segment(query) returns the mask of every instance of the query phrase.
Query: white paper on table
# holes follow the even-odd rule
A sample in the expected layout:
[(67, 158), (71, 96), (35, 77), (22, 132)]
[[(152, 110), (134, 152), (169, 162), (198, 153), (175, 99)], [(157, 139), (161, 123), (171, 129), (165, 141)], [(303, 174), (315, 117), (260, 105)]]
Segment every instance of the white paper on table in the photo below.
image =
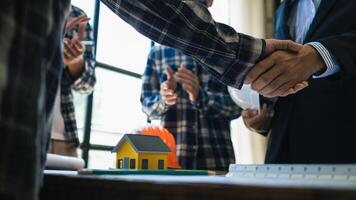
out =
[(252, 89), (251, 89), (250, 85), (248, 85), (244, 84), (242, 88), (240, 90), (232, 87), (228, 86), (228, 90), (231, 97), (234, 102), (243, 109), (248, 109), (260, 111), (260, 98), (258, 93)]
[(80, 158), (65, 156), (54, 154), (47, 153), (47, 159), (45, 164), (45, 168), (50, 169), (56, 169), (75, 170), (79, 170), (84, 168), (84, 160)]

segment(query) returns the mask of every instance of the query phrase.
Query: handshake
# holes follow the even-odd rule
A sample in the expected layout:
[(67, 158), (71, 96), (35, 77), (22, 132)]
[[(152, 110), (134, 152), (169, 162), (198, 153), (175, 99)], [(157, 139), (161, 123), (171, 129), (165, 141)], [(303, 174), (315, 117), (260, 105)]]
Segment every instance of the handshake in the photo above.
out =
[[(246, 77), (244, 83), (247, 84), (251, 84), (251, 88), (266, 97), (279, 97), (293, 94), (307, 87), (308, 83), (307, 80), (313, 75), (321, 74), (326, 67), (325, 63), (317, 51), (311, 45), (301, 45), (289, 40), (284, 40), (266, 39), (266, 48), (264, 54), (265, 58), (255, 65)], [(268, 109), (266, 104), (264, 104), (259, 112), (248, 109), (241, 112), (244, 123), (249, 130), (266, 135), (270, 128), (273, 115), (273, 110)]]
[(316, 50), (311, 46), (307, 44), (304, 46), (289, 40), (266, 39), (266, 47), (264, 53), (265, 58), (255, 65), (246, 77), (244, 83), (247, 84), (251, 84), (251, 88), (260, 94), (266, 97), (271, 97), (286, 96), (297, 92), (309, 86), (307, 80), (313, 75), (321, 74), (325, 70), (326, 66), (322, 58)]

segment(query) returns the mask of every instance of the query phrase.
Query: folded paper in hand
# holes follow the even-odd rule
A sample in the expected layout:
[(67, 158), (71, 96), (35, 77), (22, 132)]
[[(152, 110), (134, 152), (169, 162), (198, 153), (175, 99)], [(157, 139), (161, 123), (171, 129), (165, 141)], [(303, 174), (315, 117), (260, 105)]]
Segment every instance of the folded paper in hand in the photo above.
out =
[(248, 109), (260, 111), (260, 98), (259, 94), (255, 91), (251, 89), (250, 85), (246, 85), (245, 83), (241, 89), (241, 90), (232, 87), (228, 87), (228, 90), (231, 97), (234, 102), (243, 109)]

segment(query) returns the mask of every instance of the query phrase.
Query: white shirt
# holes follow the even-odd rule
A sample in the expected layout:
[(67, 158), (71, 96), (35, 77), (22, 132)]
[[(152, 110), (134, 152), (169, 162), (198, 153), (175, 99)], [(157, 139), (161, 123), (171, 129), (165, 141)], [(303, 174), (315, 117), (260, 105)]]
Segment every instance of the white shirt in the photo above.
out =
[(65, 126), (63, 118), (61, 112), (61, 106), (60, 89), (60, 85), (59, 85), (56, 96), (55, 100), (54, 109), (54, 114), (52, 128), (51, 135), (51, 139), (60, 140), (64, 141), (65, 139), (64, 135), (65, 131)]

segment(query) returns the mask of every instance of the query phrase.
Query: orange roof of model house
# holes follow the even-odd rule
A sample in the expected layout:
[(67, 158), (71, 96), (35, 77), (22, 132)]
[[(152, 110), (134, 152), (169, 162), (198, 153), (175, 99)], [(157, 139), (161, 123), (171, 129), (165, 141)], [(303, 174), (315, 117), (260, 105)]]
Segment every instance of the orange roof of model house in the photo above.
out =
[(180, 169), (181, 167), (179, 163), (178, 162), (176, 154), (176, 143), (173, 134), (169, 132), (166, 128), (155, 126), (150, 125), (146, 126), (141, 129), (141, 133), (144, 135), (155, 135), (160, 137), (163, 141), (169, 148), (171, 151), (172, 152), (168, 153), (168, 168), (175, 169)]

